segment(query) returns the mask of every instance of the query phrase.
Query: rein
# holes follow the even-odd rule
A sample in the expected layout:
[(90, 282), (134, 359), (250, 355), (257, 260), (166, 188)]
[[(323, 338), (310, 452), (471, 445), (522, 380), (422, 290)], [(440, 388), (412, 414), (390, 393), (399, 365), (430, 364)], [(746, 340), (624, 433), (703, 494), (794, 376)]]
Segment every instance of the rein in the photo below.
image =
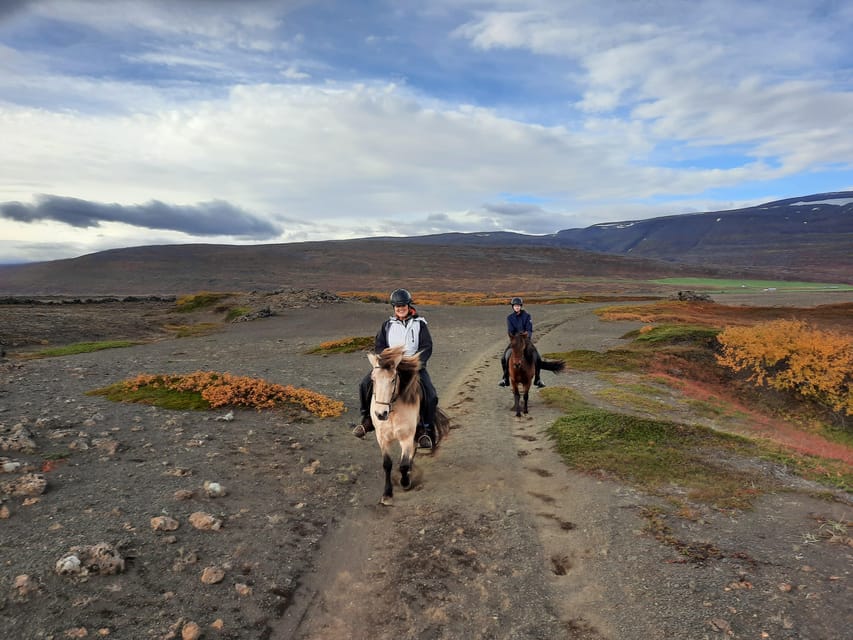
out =
[[(391, 382), (393, 386), (392, 396), (389, 402), (381, 401), (377, 399), (374, 384), (373, 397), (373, 401), (377, 404), (387, 406), (390, 414), (393, 410), (393, 403), (397, 400), (398, 396), (398, 375), (396, 370), (394, 376)], [(383, 367), (374, 367), (374, 369), (380, 369)]]

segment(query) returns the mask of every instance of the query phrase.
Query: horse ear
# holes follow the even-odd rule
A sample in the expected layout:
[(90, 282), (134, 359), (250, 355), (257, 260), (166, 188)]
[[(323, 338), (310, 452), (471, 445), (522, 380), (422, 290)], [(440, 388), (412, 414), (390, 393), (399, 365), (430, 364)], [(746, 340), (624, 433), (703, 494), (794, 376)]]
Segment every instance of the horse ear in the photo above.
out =
[(368, 352), (367, 355), (369, 361), (374, 368), (378, 366), (379, 359), (377, 355), (373, 353)]
[(398, 353), (395, 353), (393, 360), (394, 366), (395, 368), (399, 365), (402, 360), (404, 356), (403, 350), (401, 348)]

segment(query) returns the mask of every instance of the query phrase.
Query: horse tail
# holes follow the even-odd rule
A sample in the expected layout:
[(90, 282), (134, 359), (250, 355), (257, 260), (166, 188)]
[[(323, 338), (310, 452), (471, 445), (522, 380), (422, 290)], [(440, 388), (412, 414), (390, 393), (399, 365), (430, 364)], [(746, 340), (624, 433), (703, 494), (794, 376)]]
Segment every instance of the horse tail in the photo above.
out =
[(543, 369), (554, 372), (559, 372), (564, 370), (565, 366), (565, 362), (562, 360), (556, 360), (552, 361), (543, 359), (541, 362), (541, 369)]
[(441, 408), (436, 408), (435, 421), (435, 429), (437, 438), (437, 442), (434, 448), (437, 448), (439, 443), (441, 443), (447, 435), (449, 435), (451, 423), (450, 424), (450, 419)]

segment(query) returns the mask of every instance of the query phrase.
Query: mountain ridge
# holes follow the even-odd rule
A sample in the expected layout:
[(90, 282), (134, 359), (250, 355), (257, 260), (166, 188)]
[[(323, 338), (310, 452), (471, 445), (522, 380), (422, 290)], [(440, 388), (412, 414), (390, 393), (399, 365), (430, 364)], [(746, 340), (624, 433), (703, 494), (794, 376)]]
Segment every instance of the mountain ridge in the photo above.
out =
[(853, 190), (802, 196), (734, 210), (664, 216), (643, 220), (605, 223), (538, 236), (504, 232), (451, 233), (400, 238), (384, 237), (258, 245), (219, 245), (211, 244), (151, 245), (108, 250), (69, 259), (0, 267), (0, 295), (139, 295), (184, 293), (202, 290), (271, 290), (282, 286), (317, 287), (332, 290), (375, 290), (402, 285), (426, 290), (535, 291), (600, 291), (612, 288), (656, 289), (645, 281), (666, 277), (711, 277), (776, 279), (853, 284)]

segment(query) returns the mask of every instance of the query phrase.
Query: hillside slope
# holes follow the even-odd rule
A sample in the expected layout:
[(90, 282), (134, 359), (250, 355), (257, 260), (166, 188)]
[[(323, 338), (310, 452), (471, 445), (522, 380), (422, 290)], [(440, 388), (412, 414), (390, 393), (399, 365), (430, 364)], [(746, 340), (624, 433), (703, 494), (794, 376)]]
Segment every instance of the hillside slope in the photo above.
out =
[(442, 234), (407, 238), (380, 238), (249, 246), (196, 244), (135, 247), (106, 251), (69, 259), (22, 265), (0, 266), (0, 295), (122, 295), (177, 294), (202, 290), (269, 290), (281, 287), (314, 287), (337, 291), (390, 289), (402, 284), (419, 290), (516, 291), (567, 291), (577, 293), (656, 291), (646, 280), (680, 276), (779, 279), (853, 284), (853, 191), (800, 197), (740, 210), (672, 216), (598, 225), (538, 237), (509, 233)]

